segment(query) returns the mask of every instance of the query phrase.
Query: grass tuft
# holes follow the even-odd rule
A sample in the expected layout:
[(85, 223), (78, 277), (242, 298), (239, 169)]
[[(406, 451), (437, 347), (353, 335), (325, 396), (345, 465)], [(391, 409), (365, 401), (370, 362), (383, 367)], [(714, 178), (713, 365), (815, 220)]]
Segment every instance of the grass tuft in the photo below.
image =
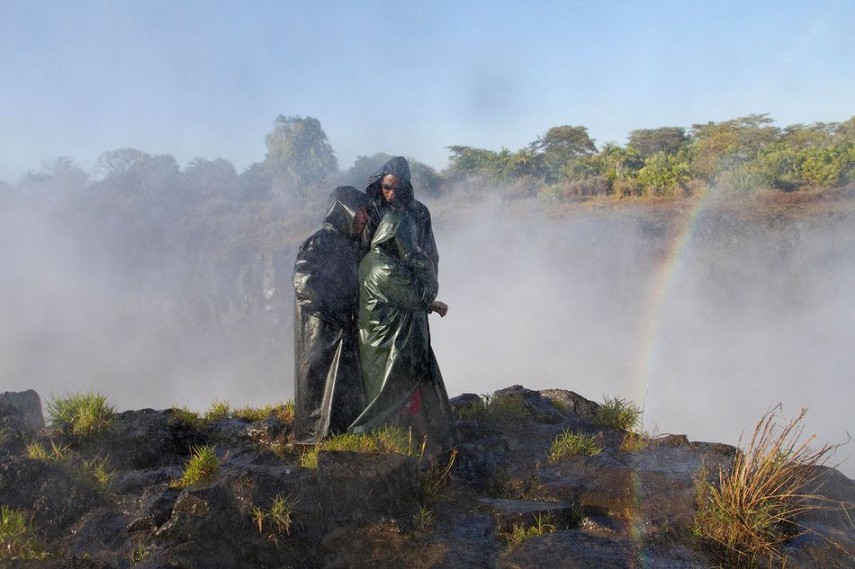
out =
[(519, 525), (515, 524), (510, 532), (506, 534), (506, 538), (509, 548), (513, 549), (531, 537), (538, 537), (548, 533), (556, 532), (557, 528), (554, 522), (551, 514), (542, 515), (538, 513), (534, 525)]
[(418, 532), (426, 533), (431, 529), (433, 522), (433, 512), (425, 506), (421, 506), (417, 512), (413, 516), (413, 529)]
[(455, 447), (447, 454), (447, 460), (443, 461), (438, 457), (430, 461), (429, 466), (420, 474), (420, 485), (422, 493), (422, 502), (429, 502), (435, 499), (449, 484), (451, 470), (456, 460), (458, 451)]
[(201, 429), (204, 425), (204, 419), (196, 412), (191, 410), (185, 406), (180, 408), (173, 406), (170, 410), (168, 421), (169, 424), (173, 426), (186, 426), (195, 429)]
[(296, 512), (297, 499), (292, 497), (279, 494), (273, 500), (270, 509), (266, 511), (258, 506), (252, 507), (251, 514), (254, 522), (257, 527), (260, 534), (266, 535), (270, 541), (278, 542), (280, 537), (290, 535)]
[(615, 397), (613, 398), (605, 398), (603, 403), (597, 408), (594, 419), (596, 424), (628, 431), (632, 431), (639, 426), (641, 418), (641, 408), (635, 403), (622, 398)]
[(215, 452), (213, 447), (207, 445), (194, 447), (191, 457), (185, 466), (181, 478), (173, 481), (170, 486), (174, 488), (185, 488), (202, 483), (209, 483), (216, 479), (219, 473), (220, 467), (220, 462)]
[(409, 456), (420, 456), (422, 447), (414, 441), (412, 431), (399, 427), (387, 426), (365, 434), (354, 434), (348, 433), (336, 436), (321, 442), (302, 454), (299, 460), (299, 465), (308, 468), (317, 468), (318, 452), (323, 451), (344, 451), (387, 454), (394, 453), (403, 454)]
[(65, 398), (53, 399), (48, 403), (47, 410), (49, 422), (63, 433), (82, 438), (90, 437), (106, 431), (109, 427), (115, 415), (115, 408), (107, 404), (106, 397), (94, 392), (73, 395)]
[(203, 420), (208, 423), (228, 418), (232, 414), (229, 402), (223, 401), (215, 400), (204, 415)]
[(650, 439), (643, 434), (631, 431), (625, 432), (625, 434), (619, 447), (620, 452), (628, 453), (639, 452), (646, 449), (650, 446)]
[(31, 519), (25, 512), (2, 505), (0, 509), (0, 560), (21, 560), (44, 559), (49, 555), (38, 540), (32, 527)]
[(819, 469), (839, 446), (826, 444), (815, 450), (808, 446), (814, 437), (810, 437), (802, 442), (804, 409), (792, 420), (779, 426), (776, 411), (780, 411), (780, 404), (760, 418), (748, 447), (735, 455), (730, 469), (720, 469), (717, 483), (710, 483), (703, 480), (697, 483), (699, 507), (692, 530), (696, 536), (717, 545), (724, 552), (725, 562), (733, 564), (752, 562), (760, 557), (776, 562), (785, 562), (785, 555), (781, 547), (789, 540), (808, 531), (799, 526), (797, 519), (800, 514), (821, 508), (821, 496), (805, 494), (803, 489), (816, 480)]
[(555, 462), (563, 458), (576, 455), (593, 456), (599, 454), (603, 449), (595, 441), (593, 437), (584, 435), (575, 434), (568, 430), (564, 430), (552, 443), (548, 457), (549, 462)]
[(494, 395), (486, 400), (486, 414), (488, 418), (496, 420), (522, 419), (530, 416), (530, 412), (526, 407), (524, 403), (524, 396), (520, 393)]

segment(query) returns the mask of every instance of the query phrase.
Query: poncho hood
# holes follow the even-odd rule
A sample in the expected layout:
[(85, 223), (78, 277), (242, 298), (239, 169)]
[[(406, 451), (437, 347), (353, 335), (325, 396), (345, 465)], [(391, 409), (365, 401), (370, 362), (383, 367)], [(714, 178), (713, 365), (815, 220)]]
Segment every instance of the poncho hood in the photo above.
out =
[(403, 156), (397, 156), (390, 159), (380, 168), (369, 177), (369, 184), (365, 192), (372, 200), (377, 199), (381, 196), (381, 183), (384, 176), (390, 174), (394, 175), (400, 179), (402, 184), (401, 191), (396, 193), (396, 198), (406, 205), (414, 199), (414, 195), (409, 164)]
[(354, 230), (353, 222), (357, 212), (360, 208), (367, 208), (369, 203), (367, 196), (352, 186), (339, 186), (330, 194), (329, 205), (324, 221), (338, 231), (350, 237), (358, 237)]

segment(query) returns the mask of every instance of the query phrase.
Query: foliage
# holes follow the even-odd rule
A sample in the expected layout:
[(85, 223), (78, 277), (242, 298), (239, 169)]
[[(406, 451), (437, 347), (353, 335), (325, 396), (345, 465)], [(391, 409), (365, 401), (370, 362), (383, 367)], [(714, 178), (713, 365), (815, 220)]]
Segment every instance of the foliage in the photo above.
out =
[(538, 138), (531, 146), (538, 155), (542, 161), (542, 174), (547, 182), (554, 182), (563, 177), (579, 177), (572, 174), (573, 169), (586, 163), (578, 159), (596, 154), (596, 147), (593, 140), (589, 137), (586, 126), (578, 126), (564, 125), (550, 128), (544, 136)]
[(635, 150), (644, 158), (651, 156), (659, 152), (667, 154), (675, 154), (687, 143), (688, 139), (685, 129), (681, 127), (661, 127), (654, 129), (640, 129), (631, 131), (628, 140), (628, 148)]
[(170, 424), (185, 425), (195, 429), (201, 428), (204, 424), (204, 420), (197, 412), (193, 411), (186, 407), (173, 407), (169, 410), (168, 423)]
[(231, 408), (229, 403), (225, 401), (215, 400), (204, 415), (203, 420), (208, 423), (228, 418), (232, 413)]
[(640, 424), (641, 416), (641, 408), (635, 403), (622, 398), (615, 397), (613, 398), (605, 398), (603, 403), (596, 409), (594, 421), (598, 424), (627, 431), (632, 431)]
[(198, 446), (193, 448), (191, 457), (186, 464), (180, 479), (175, 480), (171, 483), (171, 487), (180, 488), (185, 488), (202, 483), (209, 483), (216, 479), (220, 470), (220, 461), (215, 452), (214, 448), (207, 445), (203, 446)]
[(553, 441), (548, 456), (549, 462), (555, 462), (563, 458), (576, 455), (591, 456), (599, 454), (603, 449), (598, 445), (593, 437), (585, 435), (576, 434), (566, 429)]
[(273, 500), (269, 509), (265, 510), (256, 506), (251, 509), (252, 516), (260, 534), (266, 534), (271, 541), (277, 541), (281, 537), (290, 535), (296, 512), (297, 499), (289, 496), (284, 496), (278, 493)]
[(429, 502), (435, 499), (440, 493), (449, 483), (449, 476), (452, 468), (456, 460), (458, 452), (454, 447), (447, 455), (447, 459), (443, 462), (439, 456), (430, 461), (428, 467), (421, 472), (419, 479), (423, 502)]
[(0, 505), (0, 560), (21, 560), (44, 559), (49, 556), (37, 539), (29, 516), (20, 510), (10, 508), (5, 505)]
[(526, 418), (530, 416), (530, 411), (526, 408), (523, 394), (519, 393), (500, 393), (486, 398), (486, 418), (494, 420), (509, 420)]
[(430, 530), (433, 523), (433, 512), (425, 506), (420, 506), (419, 510), (413, 515), (413, 527), (416, 532), (427, 532)]
[(106, 397), (94, 392), (73, 395), (65, 398), (53, 399), (48, 403), (47, 410), (50, 423), (64, 433), (83, 438), (90, 437), (106, 431), (109, 427), (115, 415), (115, 408), (106, 404)]
[(652, 197), (656, 196), (669, 197), (680, 197), (689, 179), (689, 165), (679, 157), (661, 151), (652, 155), (645, 160), (644, 165), (638, 172), (637, 178), (645, 196)]
[(522, 393), (499, 393), (491, 396), (483, 395), (480, 401), (470, 403), (455, 410), (455, 414), (458, 419), (467, 420), (507, 420), (527, 418), (531, 415), (525, 404)]
[(780, 562), (786, 558), (782, 548), (785, 542), (808, 531), (798, 525), (798, 515), (819, 508), (819, 496), (805, 494), (805, 488), (816, 479), (820, 472), (817, 466), (822, 466), (839, 445), (826, 444), (817, 450), (809, 446), (814, 437), (803, 440), (803, 420), (807, 411), (803, 408), (797, 417), (779, 426), (777, 419), (779, 406), (765, 414), (758, 423), (748, 446), (736, 454), (729, 469), (720, 468), (717, 483), (701, 481), (697, 484), (699, 506), (693, 529), (695, 535), (722, 547), (730, 561), (753, 559), (761, 555)]
[(550, 533), (555, 532), (557, 528), (554, 522), (551, 514), (538, 514), (533, 525), (514, 524), (511, 532), (505, 535), (509, 548), (513, 549), (531, 537), (538, 537)]
[(690, 166), (692, 175), (711, 182), (722, 173), (754, 158), (763, 147), (776, 141), (779, 134), (778, 128), (771, 126), (772, 120), (765, 114), (755, 114), (717, 123), (712, 122), (692, 125), (691, 134), (692, 142), (690, 146), (691, 156)]
[(304, 195), (305, 188), (321, 183), (327, 176), (338, 172), (338, 164), (333, 150), (319, 121), (311, 117), (285, 116), (279, 115), (274, 122), (274, 129), (266, 137), (267, 152), (264, 164), (266, 170), (271, 176), (274, 184), (284, 190), (286, 194)]
[(249, 407), (249, 406), (236, 409), (233, 412), (228, 409), (228, 404), (225, 404), (226, 408), (225, 415), (222, 408), (219, 413), (214, 414), (222, 417), (232, 415), (236, 418), (252, 422), (263, 420), (271, 417), (275, 417), (284, 423), (289, 423), (293, 421), (293, 401), (288, 401), (278, 405), (268, 405), (258, 408)]
[(40, 442), (36, 441), (27, 445), (26, 449), (28, 457), (36, 460), (40, 460), (52, 462), (66, 462), (74, 452), (70, 450), (70, 445), (58, 445), (55, 441), (51, 441), (51, 449), (49, 452)]
[(395, 453), (411, 456), (420, 456), (422, 447), (414, 441), (412, 431), (399, 427), (386, 426), (379, 429), (363, 434), (344, 433), (324, 440), (302, 454), (299, 460), (300, 467), (309, 468), (317, 468), (318, 452), (323, 451), (343, 451), (386, 454)]
[(619, 451), (627, 453), (639, 452), (647, 448), (650, 444), (650, 439), (645, 435), (631, 431), (627, 431), (625, 434), (619, 447)]

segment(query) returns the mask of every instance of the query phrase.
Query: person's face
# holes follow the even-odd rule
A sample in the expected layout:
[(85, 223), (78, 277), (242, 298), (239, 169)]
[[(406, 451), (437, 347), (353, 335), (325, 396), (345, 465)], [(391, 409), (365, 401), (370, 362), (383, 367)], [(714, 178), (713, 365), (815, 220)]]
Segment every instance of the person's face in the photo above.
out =
[(368, 220), (368, 213), (366, 208), (359, 208), (354, 216), (353, 225), (354, 231), (356, 235), (360, 235), (363, 231)]
[(381, 190), (384, 201), (391, 204), (395, 202), (396, 193), (400, 191), (401, 187), (401, 180), (396, 176), (392, 174), (386, 174), (381, 181)]

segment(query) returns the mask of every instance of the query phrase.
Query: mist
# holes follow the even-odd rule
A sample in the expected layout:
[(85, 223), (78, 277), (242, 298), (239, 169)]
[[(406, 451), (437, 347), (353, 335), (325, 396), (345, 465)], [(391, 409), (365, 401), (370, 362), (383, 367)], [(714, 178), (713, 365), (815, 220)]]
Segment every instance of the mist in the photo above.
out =
[[(817, 442), (844, 443), (853, 429), (853, 380), (855, 376), (855, 229), (851, 215), (751, 216), (735, 210), (701, 203), (696, 215), (687, 205), (671, 214), (653, 207), (589, 209), (558, 218), (537, 207), (481, 206), (453, 227), (439, 226), (441, 298), (451, 306), (446, 319), (432, 318), (432, 341), (450, 393), (487, 393), (515, 383), (533, 389), (564, 388), (599, 402), (605, 397), (623, 397), (644, 407), (643, 429), (652, 434), (679, 433), (696, 440), (737, 444), (743, 431), (748, 439), (762, 414), (780, 402), (784, 418), (793, 418), (803, 406), (809, 408), (804, 436), (817, 435)], [(855, 471), (850, 446), (843, 446), (836, 457), (850, 477)]]
[[(562, 212), (534, 200), (485, 200), (460, 206), (460, 194), (429, 201), (440, 254), (440, 298), (451, 306), (447, 318), (431, 315), (432, 341), (450, 396), (466, 393), (486, 394), (517, 383), (531, 389), (563, 388), (600, 402), (605, 397), (626, 397), (644, 408), (644, 429), (651, 434), (681, 433), (692, 439), (736, 444), (743, 430), (749, 436), (760, 416), (779, 402), (789, 418), (808, 406), (805, 435), (817, 434), (818, 442), (844, 442), (853, 428), (852, 404), (855, 363), (855, 229), (852, 215), (821, 213), (802, 216), (752, 215), (712, 204), (580, 207)], [(114, 260), (98, 257), (40, 208), (3, 206), (0, 216), (0, 261), (4, 268), (0, 282), (0, 371), (3, 391), (37, 390), (44, 400), (84, 391), (102, 392), (119, 410), (181, 406), (204, 411), (215, 401), (227, 401), (233, 408), (277, 403), (293, 397), (293, 294), (289, 281), (296, 245), (313, 230), (312, 221), (277, 248), (241, 249), (230, 254), (234, 262), (196, 268), (178, 282), (166, 271), (130, 280)], [(850, 447), (845, 445), (834, 459), (850, 477), (855, 473)], [(177, 256), (177, 266), (196, 266), (198, 261)]]

